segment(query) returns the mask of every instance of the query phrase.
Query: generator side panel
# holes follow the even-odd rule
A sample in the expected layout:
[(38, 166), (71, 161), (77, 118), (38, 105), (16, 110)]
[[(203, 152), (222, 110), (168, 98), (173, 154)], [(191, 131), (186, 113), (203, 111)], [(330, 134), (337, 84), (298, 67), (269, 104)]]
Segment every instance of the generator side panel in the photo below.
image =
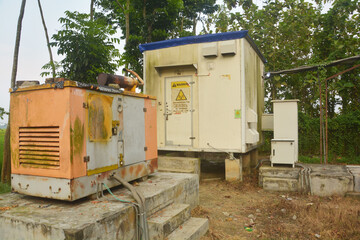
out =
[(77, 88), (70, 88), (70, 149), (71, 179), (87, 175), (86, 174), (87, 168), (87, 164), (85, 160), (86, 154), (86, 118), (85, 108), (84, 103), (86, 103), (86, 90)]
[(70, 153), (70, 115), (69, 111), (70, 99), (70, 88), (62, 89), (46, 89), (29, 91), (15, 92), (11, 93), (11, 112), (10, 116), (11, 126), (11, 162), (12, 174), (19, 174), (60, 178), (71, 178)]
[(121, 131), (118, 131), (121, 120), (120, 117), (122, 97), (123, 96), (93, 91), (87, 91), (86, 96), (86, 125), (85, 129), (86, 135), (86, 157), (85, 161), (87, 166), (87, 176), (117, 169), (120, 165), (120, 158), (119, 154), (118, 143), (122, 141)]
[(124, 144), (124, 166), (129, 165), (137, 163), (146, 160), (146, 154), (145, 131), (145, 110), (144, 99), (136, 97), (128, 96), (124, 96), (123, 107), (123, 124), (124, 128), (123, 132)]
[(145, 139), (146, 151), (145, 155), (146, 160), (158, 159), (156, 158), (158, 157), (157, 150), (157, 121), (156, 115), (157, 113), (156, 100), (148, 99), (144, 99), (145, 103), (145, 110), (146, 108), (145, 115)]

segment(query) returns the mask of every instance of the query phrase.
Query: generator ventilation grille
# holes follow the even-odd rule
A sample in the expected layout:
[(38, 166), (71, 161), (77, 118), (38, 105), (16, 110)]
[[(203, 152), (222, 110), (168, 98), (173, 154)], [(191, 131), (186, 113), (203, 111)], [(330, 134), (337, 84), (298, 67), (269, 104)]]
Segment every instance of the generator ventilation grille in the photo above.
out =
[(40, 127), (19, 127), (19, 161), (21, 166), (25, 167), (53, 169), (58, 169), (60, 166), (60, 155), (59, 126), (45, 126)]

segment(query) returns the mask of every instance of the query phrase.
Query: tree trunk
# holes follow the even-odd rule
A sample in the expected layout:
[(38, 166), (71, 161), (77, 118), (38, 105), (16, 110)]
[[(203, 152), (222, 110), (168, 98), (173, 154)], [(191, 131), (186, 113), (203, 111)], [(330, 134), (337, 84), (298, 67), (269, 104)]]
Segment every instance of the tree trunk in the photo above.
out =
[(24, 13), (25, 8), (26, 0), (22, 0), (22, 6), (21, 4), (20, 14), (18, 20), (17, 30), (15, 46), (14, 53), (13, 62), (13, 66), (11, 80), (11, 88), (14, 88), (15, 86), (16, 77), (17, 71), (18, 58), (20, 41), (22, 24)]
[(90, 5), (90, 21), (94, 20), (93, 19), (94, 13), (94, 0), (91, 0)]
[(130, 21), (129, 17), (130, 11), (130, 0), (127, 0), (126, 5), (125, 15), (126, 31), (126, 44), (127, 44), (129, 39), (130, 33)]
[[(38, 4), (42, 21), (43, 26), (46, 38), (48, 51), (49, 52), (50, 60), (50, 64), (52, 68), (52, 75), (54, 79), (56, 77), (55, 70), (55, 65), (53, 59), (52, 51), (51, 50), (49, 38), (45, 21), (42, 9), (40, 0), (38, 0)], [(93, 0), (92, 1), (93, 3)]]
[(195, 16), (193, 19), (193, 35), (196, 35), (196, 29), (197, 21)]
[[(9, 113), (9, 118), (7, 127), (5, 135), (4, 143), (3, 162), (1, 180), (3, 182), (8, 182), (10, 181), (11, 169), (11, 159), (10, 138), (10, 115)], [(15, 85), (17, 70), (18, 59), (20, 42), (22, 23), (26, 2), (26, 0), (22, 0), (22, 2), (19, 16), (18, 21), (16, 37), (14, 53), (13, 62), (13, 66), (11, 80), (11, 88), (14, 89)], [(10, 113), (10, 108), (9, 107), (9, 111)]]

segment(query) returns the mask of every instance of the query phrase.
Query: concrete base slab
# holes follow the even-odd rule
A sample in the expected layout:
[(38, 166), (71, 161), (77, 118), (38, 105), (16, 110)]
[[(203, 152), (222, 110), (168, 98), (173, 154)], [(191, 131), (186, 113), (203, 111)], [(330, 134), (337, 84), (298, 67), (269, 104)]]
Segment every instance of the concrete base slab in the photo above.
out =
[(263, 188), (264, 190), (273, 191), (285, 191), (294, 192), (298, 191), (299, 187), (298, 186), (298, 181), (297, 179), (279, 178), (273, 178), (265, 177), (263, 181)]
[(184, 157), (163, 156), (158, 156), (158, 171), (167, 172), (173, 172), (190, 173), (194, 173), (200, 175), (200, 158)]
[(225, 179), (228, 181), (238, 181), (238, 180), (242, 181), (242, 168), (241, 159), (225, 159)]
[(360, 192), (348, 192), (344, 195), (347, 197), (350, 197), (360, 200)]
[(200, 218), (190, 218), (190, 219), (168, 236), (167, 240), (197, 240), (207, 232), (209, 228), (209, 223), (208, 219)]
[(190, 209), (188, 204), (173, 204), (169, 206), (152, 215), (149, 219), (148, 217), (149, 235), (151, 240), (159, 240), (163, 239), (167, 236), (182, 224), (190, 218)]
[[(267, 178), (273, 179), (269, 182), (273, 182), (276, 179), (281, 179), (279, 180), (283, 182), (287, 179), (293, 180), (297, 180), (299, 179), (299, 175), (301, 168), (295, 168), (284, 166), (278, 167), (280, 166), (272, 167), (269, 165), (263, 165), (259, 170), (259, 186), (263, 187), (264, 180), (265, 182)], [(272, 183), (271, 186), (273, 186)], [(285, 190), (280, 190), (283, 191)]]
[(344, 196), (346, 192), (353, 191), (354, 184), (352, 175), (345, 166), (339, 165), (327, 165), (311, 164), (306, 165), (311, 168), (311, 185), (312, 195), (323, 196), (339, 195)]
[[(343, 196), (348, 192), (354, 191), (354, 183), (353, 176), (347, 168), (346, 166), (336, 165), (305, 164), (301, 164), (311, 169), (310, 175), (306, 175), (305, 171), (301, 176), (302, 168), (296, 166), (295, 168), (282, 166), (274, 167), (267, 165), (260, 167), (259, 174), (259, 185), (263, 187), (264, 189), (274, 191), (301, 191), (303, 188), (299, 185), (303, 184), (311, 187), (311, 194), (319, 196), (326, 196), (339, 195)], [(310, 179), (309, 179), (305, 176), (310, 176)]]
[(345, 167), (347, 167), (353, 176), (354, 180), (354, 192), (359, 192), (360, 194), (360, 166), (352, 165), (348, 165)]
[[(0, 239), (32, 239), (36, 240), (49, 239), (135, 239), (135, 212), (133, 208), (127, 204), (115, 200), (111, 195), (107, 195), (99, 200), (92, 201), (87, 199), (81, 199), (72, 203), (48, 199), (26, 196), (14, 193), (10, 193), (0, 195), (0, 207), (2, 210), (0, 213)], [(198, 176), (194, 174), (164, 173), (157, 173), (149, 176), (148, 180), (144, 182), (140, 182), (136, 188), (142, 192), (146, 199), (146, 208), (148, 216), (173, 203), (182, 203), (187, 204), (192, 208), (198, 205)], [(134, 201), (129, 192), (122, 188), (113, 191), (117, 197), (124, 200)]]

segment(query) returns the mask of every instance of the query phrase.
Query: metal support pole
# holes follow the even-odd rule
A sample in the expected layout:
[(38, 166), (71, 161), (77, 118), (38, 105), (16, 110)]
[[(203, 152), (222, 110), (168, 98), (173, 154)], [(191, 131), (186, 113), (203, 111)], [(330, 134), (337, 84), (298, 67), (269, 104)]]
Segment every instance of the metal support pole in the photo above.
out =
[(322, 150), (323, 152), (322, 141), (322, 95), (321, 97), (322, 93), (321, 82), (319, 78), (319, 74), (317, 71), (317, 75), (319, 84), (319, 88), (320, 104), (320, 163), (324, 163), (322, 162), (323, 160), (323, 154)]

